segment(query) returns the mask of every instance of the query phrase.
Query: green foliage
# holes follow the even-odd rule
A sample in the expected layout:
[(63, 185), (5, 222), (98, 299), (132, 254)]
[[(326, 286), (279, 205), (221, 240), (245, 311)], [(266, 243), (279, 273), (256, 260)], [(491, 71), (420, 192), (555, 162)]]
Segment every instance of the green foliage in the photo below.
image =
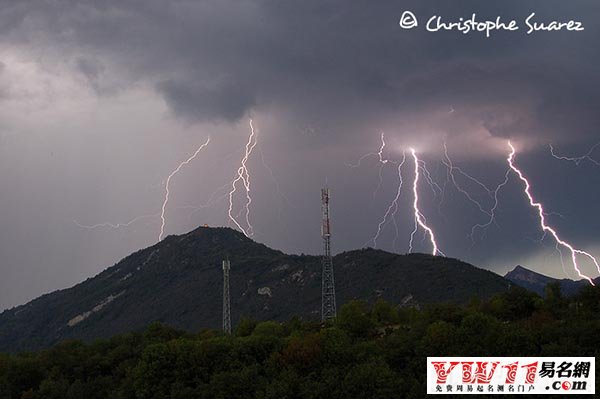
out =
[(433, 352), (448, 356), (456, 346), (457, 342), (456, 341), (458, 337), (457, 327), (445, 321), (438, 321), (430, 324), (424, 337), (422, 343), (424, 347)]
[(284, 326), (280, 323), (273, 321), (265, 321), (257, 324), (252, 333), (252, 335), (276, 336), (284, 336), (285, 332)]
[(597, 314), (600, 310), (600, 291), (598, 288), (590, 286), (586, 286), (581, 292), (577, 299), (575, 303), (577, 312), (581, 311), (586, 312), (592, 314)]
[(67, 341), (41, 352), (15, 355), (0, 354), (0, 399), (77, 399), (81, 398), (144, 399), (249, 398), (424, 398), (425, 360), (426, 356), (598, 356), (600, 329), (600, 288), (590, 287), (574, 298), (563, 298), (558, 287), (548, 286), (545, 299), (516, 288), (485, 301), (475, 300), (464, 306), (445, 304), (430, 305), (421, 310), (414, 308), (399, 308), (380, 300), (371, 307), (361, 301), (352, 301), (342, 307), (336, 321), (325, 326), (295, 318), (284, 324), (272, 321), (258, 322), (246, 319), (240, 322), (233, 337), (218, 331), (204, 330), (196, 334), (188, 334), (160, 324), (152, 324), (144, 332), (123, 335), (89, 344)]
[(382, 299), (378, 299), (373, 306), (372, 311), (372, 317), (375, 322), (379, 325), (386, 325), (395, 324), (399, 322), (400, 318), (396, 309), (393, 305), (387, 302)]
[(257, 325), (257, 322), (251, 319), (247, 318), (242, 318), (239, 322), (235, 330), (235, 335), (242, 337), (251, 335)]
[(338, 316), (337, 323), (340, 327), (351, 335), (357, 337), (366, 337), (372, 330), (375, 326), (375, 323), (368, 313), (366, 302), (354, 300), (347, 303), (341, 309)]
[(511, 289), (504, 293), (499, 294), (492, 298), (493, 308), (496, 310), (495, 315), (501, 319), (508, 320), (514, 320), (524, 318), (532, 315), (535, 310), (540, 307), (543, 302), (541, 298), (536, 294), (523, 288), (514, 285)]

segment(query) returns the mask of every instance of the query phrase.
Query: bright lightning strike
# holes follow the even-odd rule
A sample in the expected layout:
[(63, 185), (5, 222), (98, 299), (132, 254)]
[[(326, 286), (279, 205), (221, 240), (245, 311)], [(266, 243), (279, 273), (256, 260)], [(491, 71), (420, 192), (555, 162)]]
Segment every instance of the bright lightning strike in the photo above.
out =
[(379, 165), (378, 178), (379, 176), (378, 184), (373, 193), (373, 200), (383, 185), (383, 169), (385, 165), (389, 162), (388, 160), (383, 158), (383, 152), (386, 146), (384, 132), (381, 132), (381, 145), (379, 150), (377, 154), (378, 158)]
[(380, 137), (381, 141), (381, 145), (379, 151), (375, 153), (376, 152), (372, 152), (365, 154), (359, 158), (356, 164), (347, 164), (348, 167), (355, 168), (360, 167), (363, 160), (370, 157), (375, 156), (377, 156), (381, 164), (385, 164), (389, 161), (383, 157), (383, 153), (386, 145), (384, 132), (381, 132), (381, 136)]
[(558, 244), (566, 248), (570, 251), (573, 265), (579, 276), (586, 279), (594, 286), (594, 283), (592, 279), (582, 273), (578, 264), (577, 257), (578, 255), (582, 255), (590, 259), (595, 264), (600, 274), (600, 266), (595, 257), (585, 251), (577, 249), (567, 242), (562, 240), (555, 229), (546, 224), (545, 213), (542, 204), (535, 201), (530, 191), (531, 187), (529, 182), (522, 172), (515, 166), (514, 161), (516, 151), (510, 141), (507, 143), (511, 150), (507, 161), (511, 169), (516, 173), (520, 180), (524, 183), (525, 187), (524, 191), (532, 207), (537, 209), (540, 220), (540, 226), (544, 232), (552, 235)]
[(161, 226), (159, 235), (158, 240), (161, 241), (164, 235), (164, 230), (166, 222), (165, 217), (166, 208), (169, 200), (170, 190), (170, 182), (173, 177), (180, 171), (182, 167), (188, 164), (197, 157), (201, 150), (205, 148), (210, 142), (210, 137), (208, 137), (205, 143), (200, 146), (189, 158), (179, 164), (177, 168), (168, 176), (165, 185), (165, 195), (161, 210), (160, 216), (161, 220)]
[[(246, 164), (250, 155), (257, 144), (256, 133), (254, 128), (252, 118), (249, 122), (251, 132), (248, 138), (248, 141), (245, 147), (245, 153), (241, 161), (240, 166), (237, 171), (237, 175), (231, 184), (231, 190), (229, 193), (229, 204), (228, 215), (235, 225), (241, 230), (243, 234), (250, 238), (253, 234), (253, 227), (250, 222), (249, 218), (250, 212), (250, 205), (252, 201), (250, 194), (250, 176)], [(234, 194), (237, 190), (237, 183), (241, 181), (244, 187), (246, 195), (245, 212), (245, 218), (247, 229), (244, 229), (232, 214), (233, 210), (233, 198)]]
[[(391, 217), (395, 224), (395, 215), (398, 210), (398, 203), (402, 188), (403, 184), (402, 167), (405, 163), (406, 155), (403, 151), (403, 156), (401, 161), (398, 166), (398, 174), (399, 182), (397, 192), (395, 197), (390, 204), (385, 213), (381, 221), (378, 226), (377, 231), (375, 235), (371, 240), (375, 248), (377, 245), (377, 241), (382, 231), (382, 229), (388, 221), (388, 217)], [(396, 227), (397, 230), (397, 224)]]
[(551, 154), (554, 158), (575, 163), (578, 166), (581, 162), (586, 161), (590, 162), (600, 167), (600, 162), (591, 157), (596, 148), (600, 147), (600, 141), (593, 146), (590, 149), (587, 153), (581, 156), (577, 157), (569, 157), (557, 155), (554, 148), (551, 144), (549, 145)]
[(384, 132), (381, 132), (381, 146), (377, 154), (379, 158), (379, 162), (383, 164), (385, 164), (389, 161), (388, 160), (383, 158), (383, 152), (386, 145), (385, 140)]
[(414, 162), (414, 166), (415, 174), (413, 184), (413, 191), (414, 199), (413, 203), (415, 226), (410, 238), (409, 247), (409, 252), (412, 252), (413, 240), (419, 226), (425, 231), (429, 238), (432, 246), (432, 253), (434, 256), (438, 254), (444, 255), (438, 248), (438, 247), (433, 230), (427, 225), (424, 217), (419, 208), (419, 199), (418, 188), (420, 163), (415, 150), (411, 147), (410, 149)]

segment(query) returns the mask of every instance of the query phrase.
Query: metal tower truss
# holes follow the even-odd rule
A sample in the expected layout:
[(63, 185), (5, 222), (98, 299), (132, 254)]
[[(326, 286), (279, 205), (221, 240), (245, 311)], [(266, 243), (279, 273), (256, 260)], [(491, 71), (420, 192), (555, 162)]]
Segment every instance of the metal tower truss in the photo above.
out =
[(331, 253), (330, 238), (331, 234), (329, 212), (329, 189), (324, 187), (321, 191), (322, 207), (322, 224), (321, 231), (324, 247), (324, 251), (322, 261), (322, 321), (332, 320), (336, 318), (336, 303), (333, 265)]
[(223, 273), (223, 331), (228, 334), (231, 334), (231, 314), (230, 303), (229, 280), (230, 266), (230, 262), (228, 259), (222, 261)]

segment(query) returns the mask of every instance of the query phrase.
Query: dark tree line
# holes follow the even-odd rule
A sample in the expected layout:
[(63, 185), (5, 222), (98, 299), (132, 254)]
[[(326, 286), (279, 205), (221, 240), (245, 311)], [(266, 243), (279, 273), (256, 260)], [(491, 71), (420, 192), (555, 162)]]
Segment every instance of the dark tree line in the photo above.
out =
[(557, 284), (548, 286), (545, 299), (516, 287), (487, 301), (472, 300), (468, 305), (437, 304), (422, 308), (399, 308), (381, 300), (370, 306), (358, 300), (342, 306), (335, 323), (323, 326), (316, 322), (293, 319), (283, 323), (242, 319), (231, 337), (214, 330), (189, 333), (158, 324), (151, 325), (144, 332), (122, 335), (88, 344), (75, 341), (65, 342), (45, 351), (12, 355), (0, 354), (0, 399), (161, 398), (183, 399), (200, 398), (425, 398), (425, 357), (430, 356), (598, 356), (600, 340), (600, 289), (589, 287), (573, 298), (563, 298)]

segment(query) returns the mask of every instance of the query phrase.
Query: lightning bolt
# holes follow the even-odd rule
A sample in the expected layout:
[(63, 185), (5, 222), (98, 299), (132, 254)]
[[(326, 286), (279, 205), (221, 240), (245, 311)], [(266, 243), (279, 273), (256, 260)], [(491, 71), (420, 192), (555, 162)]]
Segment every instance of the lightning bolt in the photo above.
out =
[(384, 131), (380, 135), (381, 144), (378, 152), (372, 152), (365, 154), (358, 159), (357, 163), (353, 164), (345, 164), (352, 168), (356, 168), (360, 167), (363, 160), (372, 157), (377, 157), (379, 165), (378, 176), (378, 184), (375, 189), (373, 193), (373, 197), (374, 199), (383, 184), (383, 170), (384, 166), (388, 163), (396, 163), (385, 158), (383, 154), (386, 146), (385, 137)]
[(423, 177), (428, 184), (436, 198), (441, 194), (443, 195), (444, 190), (443, 189), (439, 184), (435, 182), (429, 170), (425, 161), (423, 160), (419, 160), (420, 167), (423, 173)]
[(379, 159), (379, 161), (381, 164), (385, 164), (389, 161), (388, 160), (383, 158), (383, 152), (386, 145), (385, 140), (384, 132), (381, 132), (381, 146), (377, 154)]
[[(269, 166), (265, 159), (263, 151), (261, 146), (258, 146), (258, 150), (260, 155), (261, 162), (263, 166), (268, 172), (275, 187), (277, 193), (289, 207), (294, 208), (295, 207), (290, 200), (286, 194), (282, 191), (281, 186), (278, 180), (275, 176), (273, 169)], [(278, 219), (281, 224), (282, 218), (282, 208), (281, 204), (278, 204)]]
[(398, 202), (403, 184), (402, 170), (402, 166), (404, 165), (406, 157), (405, 152), (403, 154), (402, 161), (398, 165), (398, 174), (399, 182), (396, 195), (388, 207), (381, 221), (378, 225), (376, 234), (374, 236), (370, 241), (372, 241), (375, 248), (377, 246), (377, 241), (382, 231), (382, 229), (388, 221), (388, 217), (392, 216), (391, 217), (393, 222), (396, 229), (396, 238), (394, 241), (394, 245), (397, 238), (398, 232), (397, 225), (394, 217), (398, 210)]
[(214, 205), (228, 197), (228, 191), (218, 196), (216, 195), (227, 189), (230, 187), (230, 183), (226, 183), (215, 190), (204, 203), (202, 203), (195, 205), (185, 205), (176, 208), (179, 209), (187, 209), (192, 210), (187, 219), (191, 219), (197, 212), (210, 207)]
[(379, 150), (376, 155), (378, 156), (379, 167), (378, 176), (379, 177), (378, 184), (373, 193), (373, 198), (376, 198), (375, 197), (381, 188), (383, 184), (383, 169), (385, 165), (390, 161), (388, 160), (383, 158), (383, 152), (386, 145), (384, 132), (381, 132), (381, 145)]
[(124, 227), (128, 227), (140, 220), (148, 218), (154, 218), (159, 216), (160, 214), (156, 213), (151, 215), (142, 215), (135, 218), (127, 222), (121, 223), (114, 223), (108, 222), (100, 223), (92, 225), (86, 225), (80, 224), (77, 220), (73, 220), (74, 224), (81, 228), (88, 229), (90, 230), (104, 227), (114, 229), (118, 229)]
[[(435, 199), (440, 198), (438, 202), (437, 210), (439, 215), (446, 221), (446, 218), (442, 211), (442, 205), (444, 201), (446, 187), (448, 182), (442, 187), (433, 179), (432, 175), (427, 166), (427, 163), (423, 160), (419, 159), (420, 170), (422, 171), (422, 176), (425, 181), (431, 189)], [(422, 239), (425, 240), (425, 235)]]
[(496, 212), (498, 208), (499, 204), (499, 194), (502, 188), (508, 184), (511, 169), (509, 168), (506, 172), (503, 180), (496, 188), (493, 192), (493, 197), (494, 203), (489, 213), (489, 217), (487, 221), (488, 222), (476, 224), (472, 227), (470, 236), (473, 244), (475, 243), (474, 235), (477, 229), (485, 230), (494, 223), (496, 223)]
[[(250, 222), (249, 217), (252, 199), (250, 195), (250, 176), (246, 164), (250, 155), (257, 144), (256, 135), (252, 119), (250, 119), (249, 122), (251, 132), (245, 147), (245, 153), (241, 160), (240, 166), (237, 171), (237, 175), (231, 183), (231, 190), (229, 193), (229, 203), (228, 216), (243, 234), (250, 238), (253, 234), (253, 228)], [(245, 214), (245, 219), (247, 227), (247, 230), (243, 228), (233, 215), (233, 197), (237, 189), (237, 184), (241, 181), (246, 193)]]
[(600, 147), (600, 141), (590, 148), (590, 149), (587, 153), (581, 156), (577, 157), (572, 157), (560, 156), (556, 154), (554, 147), (550, 144), (549, 146), (551, 154), (554, 158), (561, 160), (572, 162), (579, 166), (580, 163), (586, 160), (596, 165), (596, 166), (600, 166), (600, 162), (591, 157), (596, 148)]
[[(485, 230), (491, 225), (496, 223), (496, 214), (499, 204), (499, 193), (508, 183), (511, 168), (508, 168), (505, 173), (504, 178), (493, 190), (484, 183), (474, 177), (466, 172), (461, 168), (455, 165), (449, 155), (445, 140), (443, 144), (444, 150), (444, 158), (441, 163), (447, 167), (447, 183), (451, 182), (455, 189), (466, 197), (468, 201), (475, 205), (480, 212), (487, 216), (487, 221), (483, 223), (478, 223), (472, 226), (469, 236), (474, 246), (475, 243), (475, 234), (478, 229)], [(458, 183), (456, 176), (458, 174), (481, 188), (493, 201), (492, 207), (489, 211), (485, 209), (484, 205)]]
[(161, 221), (161, 225), (160, 232), (158, 237), (158, 241), (161, 241), (164, 235), (164, 230), (166, 222), (165, 215), (170, 193), (170, 183), (172, 178), (180, 171), (182, 167), (188, 164), (197, 157), (201, 150), (205, 148), (210, 142), (210, 137), (208, 137), (205, 143), (204, 143), (187, 159), (179, 164), (177, 168), (168, 176), (165, 185), (165, 194), (162, 206), (160, 215)]
[(373, 156), (377, 156), (381, 164), (385, 164), (389, 161), (388, 160), (383, 158), (383, 153), (386, 145), (385, 140), (385, 136), (384, 132), (381, 132), (380, 141), (381, 139), (381, 144), (380, 148), (378, 152), (372, 152), (365, 154), (358, 159), (357, 163), (353, 164), (345, 164), (348, 166), (352, 168), (356, 168), (360, 167), (363, 160)]
[[(369, 240), (365, 244), (366, 247), (371, 241), (374, 247), (377, 247), (377, 241), (384, 227), (389, 221), (388, 217), (390, 216), (395, 228), (396, 234), (393, 243), (393, 247), (395, 248), (399, 233), (395, 217), (398, 209), (398, 203), (403, 181), (401, 169), (406, 157), (405, 153), (403, 153), (403, 157), (401, 162), (398, 167), (399, 184), (395, 198), (391, 202), (386, 211), (381, 221), (378, 225), (376, 234)], [(387, 163), (398, 164), (398, 162), (392, 161), (384, 157), (384, 153), (386, 145), (385, 136), (385, 132), (380, 132), (380, 139), (381, 143), (378, 151), (365, 154), (358, 159), (357, 163), (353, 164), (345, 164), (352, 168), (358, 168), (364, 159), (371, 157), (377, 157), (379, 166), (378, 173), (378, 183), (373, 193), (373, 201), (383, 184), (383, 169)]]
[[(219, 187), (210, 195), (206, 201), (196, 204), (192, 204), (176, 207), (176, 209), (187, 209), (192, 211), (188, 216), (188, 219), (192, 219), (197, 212), (215, 205), (229, 196), (229, 189), (231, 185), (231, 182), (227, 182)], [(209, 168), (222, 168), (222, 163), (243, 152), (245, 147), (244, 145), (222, 157)]]
[(424, 217), (419, 208), (419, 199), (418, 188), (420, 163), (416, 152), (413, 148), (409, 148), (414, 161), (414, 168), (413, 193), (414, 198), (413, 205), (415, 225), (410, 237), (409, 248), (409, 252), (412, 252), (413, 240), (418, 228), (421, 227), (426, 233), (432, 245), (432, 253), (434, 256), (438, 254), (444, 255), (438, 248), (438, 247), (433, 230), (427, 225)]
[(486, 211), (481, 203), (477, 200), (459, 184), (456, 179), (455, 172), (459, 173), (462, 176), (484, 189), (487, 194), (491, 196), (492, 191), (483, 183), (477, 179), (465, 172), (459, 167), (455, 166), (449, 156), (446, 141), (443, 145), (444, 149), (444, 158), (441, 162), (447, 167), (447, 180), (451, 181), (456, 190), (462, 194), (473, 204), (478, 208), (480, 212), (488, 216), (491, 216), (490, 212)]
[(558, 242), (555, 244), (555, 248), (559, 255), (560, 260), (562, 269), (564, 273), (567, 278), (572, 279), (570, 275), (567, 271), (565, 265), (565, 263), (563, 253), (560, 248), (560, 244)]
[(589, 281), (591, 285), (595, 285), (592, 279), (582, 273), (578, 264), (578, 254), (586, 257), (594, 263), (600, 274), (600, 266), (596, 258), (587, 252), (575, 248), (569, 243), (561, 239), (556, 230), (552, 227), (546, 224), (546, 216), (542, 204), (535, 201), (530, 191), (531, 187), (529, 182), (522, 172), (515, 166), (514, 162), (516, 151), (510, 141), (507, 142), (510, 149), (510, 153), (507, 159), (508, 164), (510, 168), (519, 178), (523, 183), (525, 187), (524, 192), (528, 199), (530, 206), (536, 209), (540, 220), (540, 226), (543, 231), (553, 236), (557, 244), (569, 250), (574, 268), (580, 277)]

